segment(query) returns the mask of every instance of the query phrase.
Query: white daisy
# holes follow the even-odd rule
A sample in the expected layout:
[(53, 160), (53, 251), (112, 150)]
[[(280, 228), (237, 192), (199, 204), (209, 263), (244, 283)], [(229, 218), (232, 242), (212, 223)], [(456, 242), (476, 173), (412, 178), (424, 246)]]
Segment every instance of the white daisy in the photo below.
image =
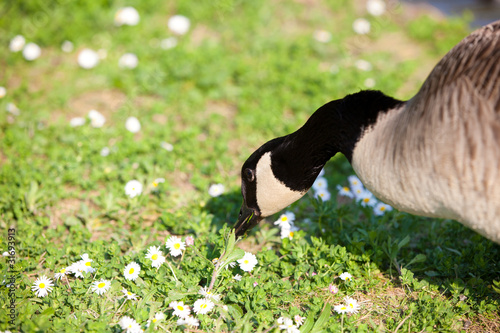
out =
[(215, 304), (210, 300), (205, 298), (203, 299), (199, 299), (194, 303), (193, 307), (193, 311), (198, 314), (205, 314), (211, 311)]
[(358, 313), (360, 306), (357, 301), (349, 297), (346, 297), (345, 300), (345, 304), (348, 309), (348, 312), (353, 313)]
[(158, 187), (160, 183), (164, 183), (165, 181), (165, 179), (163, 178), (157, 178), (152, 182), (152, 186), (156, 188), (157, 187)]
[(20, 109), (13, 103), (7, 103), (6, 107), (6, 111), (16, 116), (20, 115)]
[(347, 281), (351, 281), (352, 277), (352, 275), (351, 274), (347, 272), (344, 272), (338, 277), (342, 280)]
[(337, 185), (338, 194), (342, 196), (348, 197), (353, 199), (354, 195), (350, 190), (349, 187), (343, 187), (339, 185)]
[(65, 277), (69, 272), (68, 268), (66, 266), (65, 268), (61, 268), (57, 274), (56, 272), (54, 276), (56, 280), (56, 281), (62, 278), (63, 277)]
[(190, 26), (190, 20), (186, 17), (182, 15), (173, 15), (168, 21), (168, 28), (173, 32), (179, 35), (182, 35), (186, 34), (189, 30)]
[(288, 212), (288, 211), (283, 214), (281, 214), (277, 221), (274, 222), (275, 225), (277, 225), (281, 228), (290, 228), (291, 224), (295, 219), (295, 214), (292, 212)]
[(279, 328), (282, 330), (286, 330), (287, 333), (300, 333), (300, 331), (294, 323), (292, 319), (288, 318), (282, 318), (282, 323), (280, 323)]
[(95, 110), (90, 110), (88, 114), (88, 116), (91, 121), (91, 126), (95, 128), (99, 128), (103, 126), (106, 120), (105, 118), (99, 111)]
[(362, 35), (367, 34), (370, 32), (371, 26), (369, 21), (363, 18), (359, 18), (354, 21), (352, 26), (354, 31), (358, 34)]
[(328, 183), (326, 178), (322, 177), (317, 177), (312, 186), (312, 188), (316, 191), (323, 190), (328, 188)]
[(304, 321), (306, 318), (307, 317), (302, 317), (299, 315), (295, 315), (294, 318), (295, 323), (297, 327), (301, 327), (299, 326), (303, 325)]
[(166, 247), (169, 248), (170, 254), (173, 256), (177, 256), (181, 255), (183, 250), (185, 250), (185, 242), (183, 242), (180, 237), (175, 236), (173, 236), (168, 239), (166, 243)]
[(22, 50), (25, 45), (25, 38), (21, 35), (17, 35), (10, 41), (9, 45), (9, 49), (12, 51), (10, 52), (18, 52)]
[(6, 97), (5, 96), (7, 92), (6, 88), (2, 86), (0, 86), (0, 98)]
[(142, 192), (143, 187), (141, 183), (139, 181), (135, 180), (130, 180), (125, 186), (125, 194), (131, 198), (133, 198), (141, 194)]
[(185, 318), (190, 315), (191, 311), (189, 307), (190, 306), (184, 305), (184, 304), (181, 300), (181, 302), (174, 301), (169, 304), (169, 306), (173, 309), (174, 309), (173, 315), (175, 315), (181, 318)]
[(351, 187), (352, 188), (364, 188), (362, 183), (360, 179), (356, 176), (354, 175), (350, 175), (352, 176), (348, 176), (348, 180)]
[(385, 13), (386, 7), (386, 3), (382, 0), (368, 0), (366, 4), (366, 8), (369, 13), (374, 16), (379, 16)]
[(178, 42), (176, 37), (171, 37), (161, 40), (160, 45), (161, 48), (166, 50), (169, 49), (173, 48), (177, 46)]
[(120, 68), (133, 69), (137, 67), (138, 63), (138, 58), (135, 54), (131, 53), (125, 53), (119, 58), (118, 65)]
[(376, 204), (374, 208), (374, 214), (377, 216), (381, 216), (385, 214), (385, 213), (393, 210), (393, 208), (391, 206), (381, 202), (380, 202)]
[(326, 189), (321, 189), (315, 192), (315, 196), (316, 198), (320, 198), (322, 201), (326, 201), (330, 200), (331, 196), (330, 192)]
[(154, 246), (150, 246), (147, 253), (146, 258), (151, 260), (152, 261), (151, 266), (157, 268), (161, 266), (165, 261), (166, 259), (159, 247)]
[(46, 277), (45, 275), (42, 276), (36, 279), (31, 289), (34, 291), (37, 297), (44, 297), (48, 295), (48, 293), (52, 291), (54, 285), (51, 279)]
[(240, 274), (235, 274), (237, 275), (233, 276), (233, 279), (239, 281), (241, 281), (242, 277)]
[(198, 322), (200, 321), (192, 316), (188, 316), (185, 318), (181, 318), (177, 321), (177, 325), (184, 325), (194, 327), (198, 327), (200, 323)]
[(372, 69), (373, 68), (371, 63), (367, 61), (362, 59), (358, 59), (357, 61), (356, 59), (355, 65), (359, 70), (366, 71), (371, 71)]
[(128, 117), (125, 124), (125, 128), (132, 133), (136, 133), (140, 131), (141, 127), (141, 125), (139, 121), (136, 117)]
[(251, 253), (247, 252), (246, 251), (242, 259), (237, 260), (241, 269), (248, 272), (252, 271), (255, 266), (257, 265), (258, 261), (255, 255)]
[(68, 53), (72, 52), (74, 48), (74, 46), (72, 42), (66, 40), (62, 43), (61, 48), (63, 52)]
[(124, 271), (124, 275), (127, 280), (130, 280), (134, 281), (138, 277), (141, 270), (140, 266), (135, 262), (131, 262), (125, 267)]
[(134, 26), (138, 24), (140, 20), (140, 17), (138, 12), (134, 7), (128, 6), (126, 7), (121, 8), (116, 12), (114, 20), (116, 25), (118, 26), (125, 25)]
[(22, 53), (25, 59), (29, 61), (32, 61), (38, 58), (41, 54), (41, 49), (37, 44), (33, 43), (29, 43), (24, 46)]
[(151, 321), (154, 323), (158, 322), (156, 321), (164, 320), (166, 318), (165, 314), (161, 312), (157, 312), (154, 317)]
[(342, 305), (338, 305), (334, 306), (334, 311), (335, 311), (340, 314), (342, 314), (348, 312), (348, 308), (347, 305), (343, 304)]
[(87, 253), (83, 253), (85, 254), (81, 255), (83, 267), (84, 265), (85, 267), (86, 272), (90, 273), (94, 273), (95, 271), (95, 270), (92, 266), (91, 268), (91, 264), (93, 261), (94, 260), (90, 259)]
[(87, 268), (85, 265), (83, 260), (81, 260), (72, 264), (67, 268), (69, 272), (70, 272), (75, 275), (76, 278), (83, 278), (85, 273), (87, 272)]
[(140, 324), (134, 319), (127, 316), (123, 316), (118, 323), (123, 330), (128, 333), (135, 333), (142, 332), (142, 330)]
[(281, 228), (281, 239), (287, 238), (287, 237), (291, 240), (293, 239), (294, 235), (294, 233), (300, 230), (299, 228), (295, 226), (293, 222), (290, 222), (289, 227), (285, 227)]
[(86, 120), (82, 117), (75, 117), (70, 120), (70, 126), (72, 127), (76, 127), (84, 125)]
[(122, 290), (123, 295), (129, 300), (137, 300), (137, 295), (132, 293), (132, 292), (129, 291), (124, 288)]
[(111, 285), (110, 281), (106, 280), (102, 279), (104, 280), (95, 281), (92, 285), (91, 287), (92, 291), (93, 291), (99, 295), (103, 294), (104, 293), (111, 287)]
[(194, 237), (192, 236), (188, 236), (185, 238), (186, 246), (190, 246), (194, 245)]
[(220, 297), (220, 295), (215, 294), (206, 287), (202, 287), (199, 291), (198, 293), (205, 297), (207, 299), (212, 299), (216, 301), (219, 301)]
[(315, 30), (313, 33), (313, 38), (317, 41), (322, 43), (326, 43), (330, 41), (331, 39), (331, 33), (325, 30)]
[(224, 193), (225, 189), (224, 185), (222, 184), (212, 184), (209, 189), (208, 191), (209, 195), (213, 197), (217, 197)]
[(89, 69), (93, 68), (98, 65), (100, 59), (98, 53), (91, 49), (85, 48), (78, 53), (77, 61), (80, 67), (84, 68), (85, 69)]
[(334, 284), (330, 284), (328, 288), (329, 292), (335, 295), (336, 294), (339, 292), (339, 288), (335, 285)]
[(374, 207), (377, 203), (377, 201), (371, 192), (367, 190), (363, 190), (357, 197), (357, 200), (360, 202), (363, 207), (368, 207), (366, 206)]
[(103, 147), (100, 152), (100, 155), (103, 157), (105, 157), (109, 155), (110, 154), (110, 150), (109, 147)]

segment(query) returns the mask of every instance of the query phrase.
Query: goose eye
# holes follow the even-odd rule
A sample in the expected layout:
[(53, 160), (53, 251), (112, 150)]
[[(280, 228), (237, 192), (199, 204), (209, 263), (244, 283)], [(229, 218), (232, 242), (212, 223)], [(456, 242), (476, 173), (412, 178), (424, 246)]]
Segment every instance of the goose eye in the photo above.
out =
[(251, 182), (254, 181), (255, 177), (253, 170), (252, 170), (248, 168), (244, 170), (245, 178), (246, 176), (247, 180)]

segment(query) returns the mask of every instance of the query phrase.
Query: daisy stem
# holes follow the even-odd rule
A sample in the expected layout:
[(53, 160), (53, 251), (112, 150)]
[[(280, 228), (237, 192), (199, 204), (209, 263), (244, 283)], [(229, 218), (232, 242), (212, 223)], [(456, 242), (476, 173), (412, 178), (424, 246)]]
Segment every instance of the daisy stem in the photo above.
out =
[(344, 315), (342, 312), (341, 321), (341, 333), (343, 333), (343, 327)]
[(173, 269), (171, 265), (168, 261), (166, 261), (176, 281), (178, 282), (178, 280)]
[(179, 262), (176, 268), (179, 269), (181, 263), (183, 259), (184, 255), (186, 251), (183, 251)]
[(116, 316), (119, 312), (123, 306), (127, 301), (127, 299), (126, 297), (118, 309), (115, 313), (115, 316), (114, 314), (113, 318), (116, 317)]
[(65, 275), (64, 277), (69, 288), (70, 292), (72, 292), (72, 289), (69, 283), (67, 276)]
[[(215, 265), (211, 280), (208, 290), (209, 291), (211, 291), (213, 287), (219, 272), (219, 267), (223, 260), (218, 260), (216, 265)], [(224, 257), (225, 251), (225, 250), (221, 253), (220, 257), (221, 259)]]

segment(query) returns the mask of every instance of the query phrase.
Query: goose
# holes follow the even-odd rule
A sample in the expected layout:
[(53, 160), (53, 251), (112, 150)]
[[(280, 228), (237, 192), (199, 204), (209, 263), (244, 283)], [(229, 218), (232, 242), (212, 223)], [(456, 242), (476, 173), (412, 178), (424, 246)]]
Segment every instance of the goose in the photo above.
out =
[(315, 111), (301, 128), (291, 134), (273, 139), (259, 147), (244, 163), (241, 170), (241, 190), (243, 201), (237, 222), (234, 226), (236, 236), (241, 236), (265, 218), (278, 212), (300, 198), (308, 191), (326, 162), (339, 152), (345, 156), (362, 182), (376, 197), (401, 211), (423, 216), (456, 220), (494, 242), (500, 243), (500, 21), (496, 21), (473, 32), (459, 43), (438, 62), (414, 97), (406, 101), (399, 100), (373, 90), (361, 91), (327, 103)]

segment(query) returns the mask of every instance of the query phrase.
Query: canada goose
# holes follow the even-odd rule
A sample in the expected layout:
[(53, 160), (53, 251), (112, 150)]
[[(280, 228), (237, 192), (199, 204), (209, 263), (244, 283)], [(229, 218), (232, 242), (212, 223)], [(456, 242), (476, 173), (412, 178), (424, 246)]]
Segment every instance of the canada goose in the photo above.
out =
[(241, 235), (259, 223), (263, 218), (278, 212), (303, 196), (311, 186), (325, 163), (339, 151), (344, 154), (365, 186), (383, 201), (402, 211), (424, 216), (454, 219), (494, 241), (500, 244), (500, 21), (496, 21), (474, 32), (460, 42), (438, 63), (415, 96), (406, 102), (385, 95), (379, 91), (362, 91), (328, 103), (319, 108), (300, 129), (291, 134), (271, 140), (255, 151), (243, 165), (241, 173), (243, 204), (235, 227), (237, 235)]

